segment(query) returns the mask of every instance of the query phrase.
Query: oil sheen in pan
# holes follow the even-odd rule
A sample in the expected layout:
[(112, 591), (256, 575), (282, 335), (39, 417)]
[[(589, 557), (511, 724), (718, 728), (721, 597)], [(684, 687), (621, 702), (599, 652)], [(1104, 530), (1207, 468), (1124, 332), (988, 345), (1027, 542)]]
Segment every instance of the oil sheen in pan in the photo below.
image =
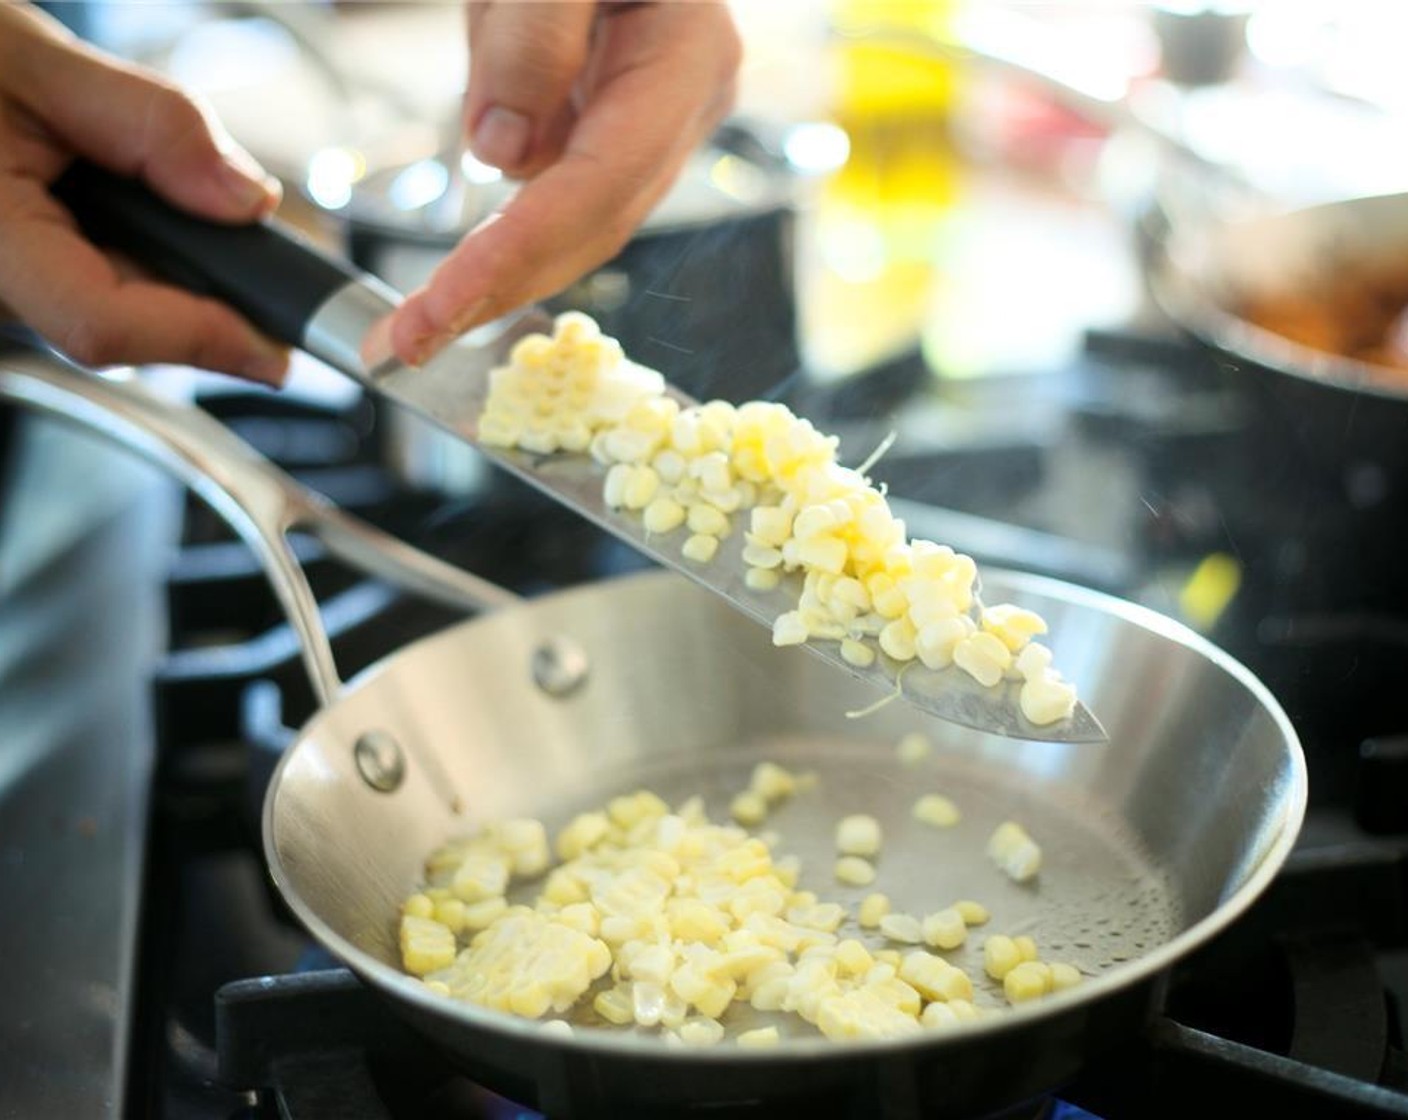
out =
[[(543, 818), (551, 836), (577, 812), (602, 806), (612, 797), (646, 787), (674, 806), (693, 795), (703, 796), (712, 821), (727, 822), (729, 800), (746, 786), (758, 760), (773, 760), (798, 773), (815, 771), (817, 783), (775, 806), (765, 823), (749, 831), (778, 833), (774, 856), (798, 855), (802, 866), (799, 888), (814, 890), (823, 901), (842, 902), (850, 914), (837, 936), (858, 938), (871, 949), (917, 947), (887, 942), (878, 932), (861, 929), (853, 918), (863, 897), (876, 890), (889, 896), (894, 910), (922, 916), (965, 898), (981, 902), (992, 913), (989, 923), (971, 929), (964, 947), (941, 954), (972, 977), (977, 1004), (1006, 1008), (1001, 986), (986, 976), (982, 966), (982, 942), (993, 933), (1031, 935), (1044, 959), (1070, 962), (1089, 978), (1135, 958), (1169, 940), (1183, 925), (1175, 890), (1133, 833), (1114, 813), (1075, 790), (1046, 786), (1034, 795), (1031, 774), (938, 753), (908, 768), (896, 760), (892, 744), (809, 738), (777, 738), (600, 772), (568, 802), (521, 806), (515, 811)], [(884, 836), (874, 884), (863, 888), (845, 886), (834, 879), (836, 821), (851, 813), (868, 813), (880, 820)], [(1007, 878), (985, 854), (986, 843), (997, 825), (1008, 818), (1020, 821), (1043, 848), (1043, 867), (1034, 881), (1020, 885)], [(816, 1038), (815, 1029), (794, 1016), (756, 1012), (744, 1003), (734, 1003), (726, 1016), (730, 1034), (771, 1023), (786, 1035)], [(932, 791), (952, 798), (962, 815), (957, 825), (939, 829), (912, 818), (915, 799)], [(587, 997), (569, 1018), (582, 1025), (598, 1022)], [(530, 902), (541, 882), (515, 888), (511, 901)]]

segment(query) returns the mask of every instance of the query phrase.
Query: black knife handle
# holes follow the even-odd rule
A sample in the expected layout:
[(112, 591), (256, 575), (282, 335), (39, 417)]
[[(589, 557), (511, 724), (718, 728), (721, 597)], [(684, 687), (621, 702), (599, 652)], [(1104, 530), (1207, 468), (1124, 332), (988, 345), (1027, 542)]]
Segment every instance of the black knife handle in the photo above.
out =
[(242, 225), (223, 224), (194, 216), (175, 208), (138, 180), (119, 176), (81, 159), (74, 162), (51, 188), (93, 241), (118, 249), (177, 285), (227, 302), (272, 338), (292, 346), (303, 346), (306, 326), (318, 309), (333, 293), (362, 277), (356, 269), (319, 251), (288, 225), (270, 219)]

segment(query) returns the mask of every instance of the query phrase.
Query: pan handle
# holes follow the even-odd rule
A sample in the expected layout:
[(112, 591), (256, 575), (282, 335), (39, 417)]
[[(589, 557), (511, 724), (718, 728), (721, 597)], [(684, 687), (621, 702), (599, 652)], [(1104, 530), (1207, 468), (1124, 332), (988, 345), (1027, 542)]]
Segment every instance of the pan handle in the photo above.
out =
[(114, 370), (101, 376), (77, 370), (48, 355), (24, 351), (0, 355), (0, 397), (78, 424), (111, 439), (173, 473), (208, 503), (255, 552), (300, 644), (304, 664), (320, 705), (332, 703), (342, 686), (316, 600), (288, 542), (288, 533), (298, 528), (313, 534), (333, 553), (358, 569), (456, 609), (491, 610), (518, 602), (513, 593), (426, 554), (338, 510), (325, 499), (300, 485), (203, 411), (163, 400), (141, 383), (130, 370)]

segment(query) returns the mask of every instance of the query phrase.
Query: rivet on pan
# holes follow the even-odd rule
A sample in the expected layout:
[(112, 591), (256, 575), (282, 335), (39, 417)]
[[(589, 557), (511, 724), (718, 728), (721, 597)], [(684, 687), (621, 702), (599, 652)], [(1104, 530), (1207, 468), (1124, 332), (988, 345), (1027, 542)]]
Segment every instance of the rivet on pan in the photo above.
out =
[(383, 731), (369, 731), (358, 737), (354, 747), (354, 757), (358, 771), (365, 782), (374, 789), (383, 792), (391, 792), (397, 789), (404, 779), (406, 770), (404, 756), (399, 745), (391, 735)]
[(541, 644), (532, 654), (531, 669), (533, 679), (540, 689), (553, 697), (565, 697), (581, 686), (587, 679), (589, 672), (589, 664), (586, 654), (575, 642), (563, 637), (555, 637)]

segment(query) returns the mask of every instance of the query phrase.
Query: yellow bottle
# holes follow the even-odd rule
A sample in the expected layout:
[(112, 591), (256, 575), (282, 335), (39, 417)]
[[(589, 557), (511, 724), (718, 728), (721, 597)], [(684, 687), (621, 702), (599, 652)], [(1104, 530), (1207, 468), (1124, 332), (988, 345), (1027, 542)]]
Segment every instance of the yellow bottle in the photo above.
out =
[(831, 12), (836, 44), (834, 116), (850, 138), (850, 157), (822, 192), (817, 217), (820, 261), (809, 327), (815, 365), (842, 374), (890, 355), (914, 343), (932, 301), (946, 220), (960, 188), (960, 165), (953, 145), (952, 124), (959, 79), (950, 42), (955, 0), (836, 0)]

